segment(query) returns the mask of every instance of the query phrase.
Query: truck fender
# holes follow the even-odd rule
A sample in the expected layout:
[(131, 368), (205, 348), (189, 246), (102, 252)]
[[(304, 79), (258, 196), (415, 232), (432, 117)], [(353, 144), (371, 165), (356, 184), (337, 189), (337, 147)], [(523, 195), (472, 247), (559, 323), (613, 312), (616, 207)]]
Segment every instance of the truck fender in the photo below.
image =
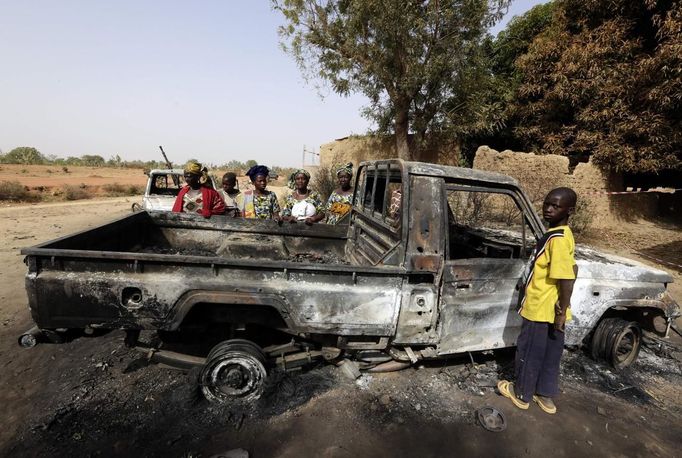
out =
[(680, 310), (679, 306), (672, 298), (667, 291), (657, 298), (629, 299), (612, 300), (607, 302), (605, 311), (592, 325), (593, 331), (603, 319), (611, 317), (622, 317), (639, 323), (642, 328), (663, 335), (668, 333), (668, 325), (671, 321), (680, 316)]
[(276, 311), (286, 324), (290, 328), (294, 327), (289, 314), (286, 302), (282, 297), (274, 294), (245, 292), (200, 290), (193, 290), (187, 292), (181, 296), (170, 311), (165, 320), (169, 330), (177, 330), (187, 315), (196, 304), (250, 305), (270, 307)]

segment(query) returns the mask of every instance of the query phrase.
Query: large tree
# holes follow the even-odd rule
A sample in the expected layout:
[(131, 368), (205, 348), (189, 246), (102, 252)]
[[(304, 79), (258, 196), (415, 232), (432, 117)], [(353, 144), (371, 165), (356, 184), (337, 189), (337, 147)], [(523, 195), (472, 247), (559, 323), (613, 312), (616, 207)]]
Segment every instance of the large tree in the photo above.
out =
[(370, 99), (370, 105), (364, 112), (377, 122), (380, 131), (395, 133), (398, 156), (406, 160), (412, 157), (408, 140), (410, 132), (416, 134), (418, 140), (424, 140), (431, 127), (446, 121), (454, 106), (462, 106), (455, 101), (467, 100), (468, 83), (477, 76), (471, 69), (487, 29), (506, 10), (509, 0), (273, 0), (274, 8), (283, 13), (286, 23), (280, 30), (284, 48), (293, 55), (306, 75), (320, 78), (330, 84), (334, 91), (343, 95), (360, 91)]
[(515, 61), (521, 80), (513, 110), (516, 119), (515, 134), (529, 149), (570, 156), (576, 159), (590, 157), (597, 163), (619, 172), (654, 172), (682, 167), (682, 2), (659, 0), (557, 0), (552, 24), (536, 37), (526, 52)]
[(462, 113), (459, 120), (453, 118), (448, 130), (459, 138), (462, 144), (462, 153), (469, 162), (473, 161), (474, 153), (482, 143), (498, 149), (523, 149), (524, 145), (514, 136), (513, 127), (518, 124), (510, 107), (513, 107), (518, 88), (523, 80), (522, 75), (516, 65), (517, 59), (527, 53), (530, 45), (536, 37), (551, 25), (555, 3), (538, 4), (522, 15), (512, 18), (505, 29), (499, 32), (496, 38), (490, 37), (485, 40), (482, 49), (483, 56), (479, 60), (480, 64), (470, 68), (477, 73), (475, 78), (470, 78), (471, 86), (466, 92), (471, 102), (466, 104), (455, 104), (454, 108), (463, 107), (451, 113)]
[(17, 147), (8, 152), (7, 154), (0, 156), (0, 162), (4, 163), (19, 164), (24, 164), (28, 165), (33, 164), (42, 164), (45, 162), (45, 158), (35, 147)]

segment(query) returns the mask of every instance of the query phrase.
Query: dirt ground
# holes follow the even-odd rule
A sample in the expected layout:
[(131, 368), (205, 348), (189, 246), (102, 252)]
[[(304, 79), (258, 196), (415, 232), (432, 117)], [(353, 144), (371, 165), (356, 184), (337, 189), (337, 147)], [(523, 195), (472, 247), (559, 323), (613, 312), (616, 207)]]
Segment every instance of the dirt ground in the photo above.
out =
[(72, 185), (78, 185), (83, 184), (89, 186), (118, 183), (122, 185), (145, 185), (147, 181), (142, 169), (133, 169), (109, 167), (92, 167), (68, 166), (65, 171), (62, 166), (52, 165), (36, 165), (2, 164), (0, 168), (0, 181), (19, 181), (22, 185), (33, 188), (42, 186), (48, 188), (61, 186), (65, 184)]
[[(0, 366), (2, 370), (0, 397), (0, 456), (209, 456), (240, 447), (249, 451), (252, 457), (341, 457), (538, 456), (679, 456), (682, 434), (682, 399), (679, 395), (682, 373), (678, 348), (645, 348), (635, 366), (619, 374), (586, 358), (581, 351), (567, 351), (563, 360), (558, 415), (548, 416), (533, 404), (528, 411), (518, 411), (492, 389), (497, 379), (511, 374), (513, 352), (503, 350), (490, 355), (475, 354), (473, 366), (468, 357), (435, 363), (390, 374), (364, 374), (357, 381), (346, 380), (334, 366), (321, 366), (299, 374), (273, 374), (267, 393), (256, 405), (215, 407), (198, 398), (193, 375), (146, 364), (145, 358), (123, 346), (121, 332), (26, 350), (17, 347), (17, 336), (31, 326), (23, 280), (26, 271), (18, 249), (105, 222), (128, 213), (134, 197), (55, 204), (23, 205), (0, 208), (0, 231), (2, 238), (0, 272)], [(682, 235), (679, 229), (643, 222), (635, 228), (622, 227), (610, 235), (591, 240), (620, 255), (632, 254), (643, 262), (674, 272), (676, 283), (670, 287), (678, 301), (682, 300), (682, 271), (641, 256), (638, 251), (671, 264), (679, 254)], [(507, 429), (499, 434), (486, 431), (475, 422), (475, 411), (486, 404), (500, 409), (506, 415)]]

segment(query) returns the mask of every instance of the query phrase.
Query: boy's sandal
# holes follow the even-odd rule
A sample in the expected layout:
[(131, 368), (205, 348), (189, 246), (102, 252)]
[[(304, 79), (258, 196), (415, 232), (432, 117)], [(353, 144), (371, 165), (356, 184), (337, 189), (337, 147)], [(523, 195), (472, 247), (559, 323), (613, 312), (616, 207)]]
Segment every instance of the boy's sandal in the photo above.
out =
[(552, 399), (537, 395), (533, 395), (533, 399), (543, 411), (549, 414), (554, 414), (558, 411)]
[(510, 399), (514, 405), (520, 409), (525, 410), (529, 408), (529, 403), (522, 400), (517, 397), (514, 392), (513, 383), (505, 380), (500, 380), (497, 385), (498, 391), (505, 397)]

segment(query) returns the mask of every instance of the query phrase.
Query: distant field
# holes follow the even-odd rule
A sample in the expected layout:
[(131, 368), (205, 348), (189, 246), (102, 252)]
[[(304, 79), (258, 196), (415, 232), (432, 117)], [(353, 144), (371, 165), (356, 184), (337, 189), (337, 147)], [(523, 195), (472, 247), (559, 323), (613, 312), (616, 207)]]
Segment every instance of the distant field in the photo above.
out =
[(0, 168), (0, 200), (11, 201), (44, 201), (77, 200), (86, 198), (108, 196), (133, 195), (142, 194), (147, 178), (141, 169), (98, 168), (93, 167), (38, 165), (2, 164)]
[[(0, 201), (9, 202), (26, 202), (75, 200), (98, 197), (143, 195), (147, 180), (144, 169), (98, 167), (39, 165), (0, 164)], [(284, 177), (272, 182), (269, 186), (281, 199), (286, 181)], [(248, 178), (240, 176), (238, 180), (241, 190), (247, 189), (251, 186)], [(225, 171), (221, 170), (211, 170), (210, 172), (219, 181)]]
[(147, 178), (144, 174), (142, 169), (129, 169), (68, 166), (65, 171), (62, 166), (6, 164), (1, 164), (0, 169), (0, 181), (18, 181), (23, 185), (30, 188), (42, 186), (47, 187), (61, 186), (66, 184), (73, 185), (80, 185), (81, 183), (92, 186), (115, 183), (123, 184), (144, 185)]

